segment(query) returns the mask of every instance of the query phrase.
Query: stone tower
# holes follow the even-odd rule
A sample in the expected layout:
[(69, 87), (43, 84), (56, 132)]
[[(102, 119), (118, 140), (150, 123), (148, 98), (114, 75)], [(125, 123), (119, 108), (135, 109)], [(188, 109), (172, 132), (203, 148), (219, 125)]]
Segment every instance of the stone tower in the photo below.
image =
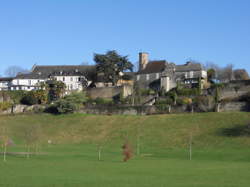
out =
[(140, 71), (146, 68), (147, 65), (149, 60), (148, 58), (149, 54), (145, 52), (140, 52), (139, 55), (139, 71)]

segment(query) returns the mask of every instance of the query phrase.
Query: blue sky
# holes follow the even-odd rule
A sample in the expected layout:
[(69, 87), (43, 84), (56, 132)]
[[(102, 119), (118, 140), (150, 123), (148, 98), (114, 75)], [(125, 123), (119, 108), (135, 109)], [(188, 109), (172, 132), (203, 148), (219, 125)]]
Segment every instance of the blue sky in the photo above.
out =
[(246, 68), (250, 73), (250, 0), (244, 0), (123, 0), (35, 0), (31, 1), (25, 0), (0, 1), (0, 74), (4, 75), (4, 71), (8, 66), (15, 65), (30, 69), (34, 63), (41, 65), (72, 64), (79, 64), (83, 62), (93, 63), (93, 53), (104, 53), (108, 50), (116, 50), (123, 55), (128, 55), (132, 62), (138, 61), (138, 52), (143, 51), (150, 53), (150, 59), (163, 59), (180, 64), (185, 63), (188, 59), (192, 59), (203, 62), (213, 62), (223, 66), (230, 63), (234, 64), (236, 68)]

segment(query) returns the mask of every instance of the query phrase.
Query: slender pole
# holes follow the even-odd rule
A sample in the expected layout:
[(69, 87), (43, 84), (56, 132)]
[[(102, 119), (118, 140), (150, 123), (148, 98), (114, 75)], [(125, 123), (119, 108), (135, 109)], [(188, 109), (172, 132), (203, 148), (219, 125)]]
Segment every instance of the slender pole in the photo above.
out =
[(6, 157), (7, 147), (6, 143), (4, 143), (4, 162), (6, 162)]
[(26, 154), (27, 158), (28, 160), (30, 156), (29, 150), (30, 152), (29, 147), (29, 145), (27, 145), (27, 156)]
[(192, 141), (193, 137), (192, 136), (192, 132), (190, 135), (189, 149), (189, 157), (191, 161), (192, 159)]
[(101, 161), (101, 146), (99, 146), (98, 153), (98, 160)]
[(139, 135), (140, 132), (140, 128), (138, 123), (137, 125), (137, 155), (140, 155), (140, 133)]

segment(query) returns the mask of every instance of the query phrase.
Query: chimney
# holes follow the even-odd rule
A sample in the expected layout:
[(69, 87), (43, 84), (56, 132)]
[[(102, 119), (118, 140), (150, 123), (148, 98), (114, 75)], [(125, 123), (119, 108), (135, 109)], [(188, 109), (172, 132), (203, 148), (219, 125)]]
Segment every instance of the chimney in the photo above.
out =
[(149, 54), (145, 52), (140, 52), (139, 55), (139, 71), (140, 71), (144, 69), (145, 69), (148, 63), (148, 58)]

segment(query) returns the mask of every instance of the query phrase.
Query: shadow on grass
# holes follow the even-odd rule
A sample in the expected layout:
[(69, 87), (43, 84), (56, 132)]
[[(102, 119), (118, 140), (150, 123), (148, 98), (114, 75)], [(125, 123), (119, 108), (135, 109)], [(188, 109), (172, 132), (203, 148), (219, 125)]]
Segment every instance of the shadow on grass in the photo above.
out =
[(234, 127), (228, 128), (223, 128), (219, 130), (218, 134), (221, 136), (235, 137), (246, 136), (250, 136), (250, 124), (246, 125), (235, 125)]

